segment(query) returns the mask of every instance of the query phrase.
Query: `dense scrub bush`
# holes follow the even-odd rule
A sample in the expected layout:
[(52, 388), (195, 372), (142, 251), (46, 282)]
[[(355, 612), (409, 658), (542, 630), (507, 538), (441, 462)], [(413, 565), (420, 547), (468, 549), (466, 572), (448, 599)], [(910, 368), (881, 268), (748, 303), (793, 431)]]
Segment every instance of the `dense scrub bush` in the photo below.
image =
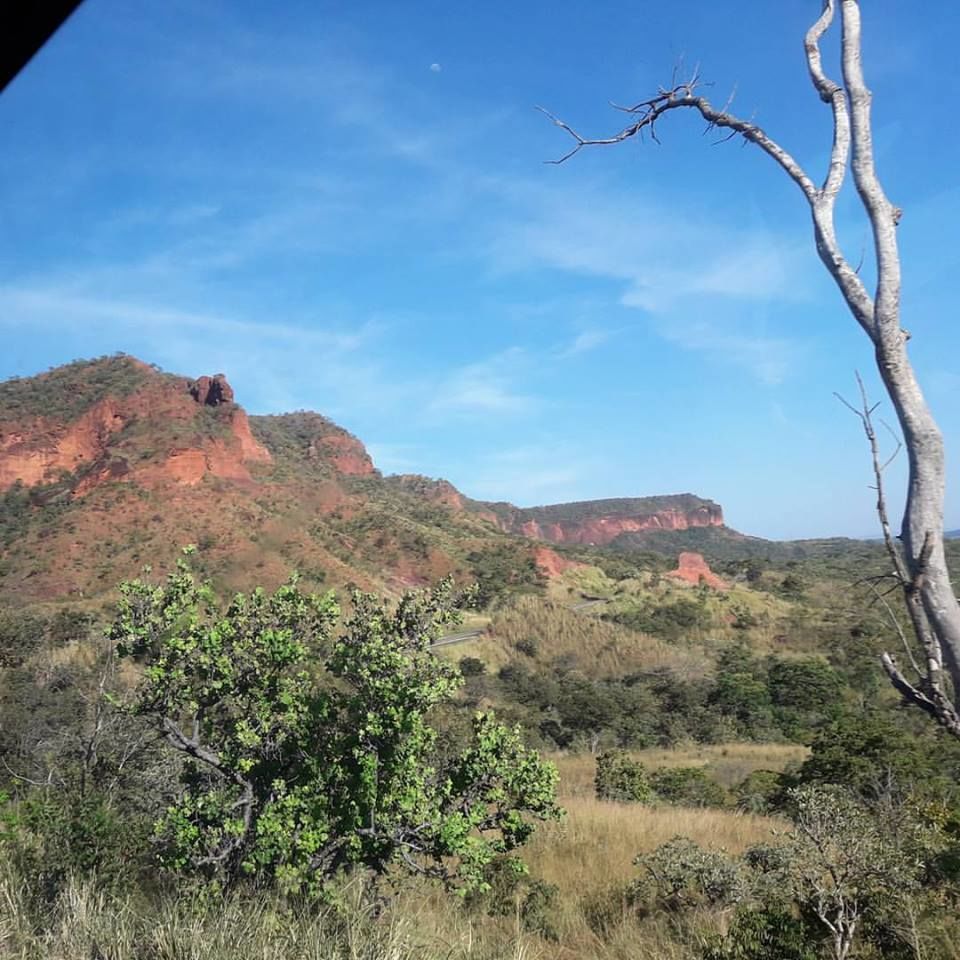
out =
[(158, 826), (163, 861), (169, 868), (231, 884), (247, 878), (289, 890), (320, 892), (340, 870), (359, 864), (382, 874), (399, 867), (470, 888), (483, 885), (487, 864), (522, 845), (533, 831), (532, 821), (558, 815), (554, 800), (555, 770), (522, 745), (518, 730), (505, 727), (490, 715), (476, 714), (467, 746), (453, 757), (438, 749), (432, 713), (450, 702), (464, 680), (457, 669), (430, 652), (430, 644), (458, 618), (450, 581), (427, 593), (408, 593), (392, 611), (375, 597), (355, 592), (350, 616), (338, 637), (330, 635), (339, 612), (332, 596), (305, 594), (292, 582), (272, 593), (237, 595), (222, 608), (207, 585), (197, 584), (185, 559), (163, 586), (136, 581), (121, 585), (122, 598), (109, 634), (121, 655), (141, 663), (144, 677), (130, 709), (156, 726), (186, 763), (180, 792)]
[(620, 750), (602, 752), (597, 758), (594, 784), (596, 796), (600, 799), (624, 802), (651, 803), (655, 797), (645, 767)]
[(635, 895), (668, 910), (689, 909), (701, 905), (728, 906), (738, 903), (748, 895), (748, 887), (742, 865), (721, 851), (705, 849), (684, 837), (676, 837), (649, 854), (638, 857), (635, 862), (646, 872), (634, 885)]
[(464, 899), (468, 909), (483, 912), (490, 916), (516, 917), (525, 932), (539, 935), (549, 940), (557, 940), (556, 905), (558, 890), (556, 886), (530, 876), (525, 870), (519, 869), (516, 860), (500, 857), (493, 860), (484, 871), (484, 884), (468, 893)]
[(478, 601), (481, 606), (487, 606), (507, 593), (543, 592), (545, 579), (529, 547), (521, 543), (505, 542), (504, 544), (472, 552), (466, 558), (478, 587)]
[(96, 792), (78, 794), (46, 788), (30, 790), (19, 802), (0, 797), (4, 805), (0, 813), (0, 856), (12, 864), (22, 878), (29, 896), (50, 903), (75, 879), (94, 880), (98, 886), (118, 889), (138, 879), (151, 831), (149, 822), (126, 814), (108, 797)]
[(936, 884), (939, 899), (956, 894), (930, 871), (945, 843), (944, 831), (928, 814), (910, 802), (887, 796), (870, 804), (843, 788), (806, 786), (787, 792), (787, 807), (794, 827), (776, 835), (772, 843), (749, 848), (742, 857), (731, 857), (721, 851), (703, 849), (686, 838), (677, 837), (635, 861), (645, 870), (636, 887), (653, 907), (676, 912), (707, 906), (737, 906), (738, 910), (726, 936), (712, 941), (705, 949), (705, 959), (818, 956), (821, 941), (835, 960), (846, 960), (858, 941), (873, 950), (862, 955), (893, 957), (915, 956), (923, 918)]
[(822, 955), (819, 944), (822, 935), (791, 910), (779, 906), (761, 907), (754, 906), (738, 910), (725, 935), (712, 939), (703, 951), (702, 960), (789, 960), (818, 960)]
[(638, 631), (669, 640), (677, 640), (688, 634), (708, 626), (710, 622), (710, 616), (704, 605), (696, 600), (682, 597), (672, 602), (653, 604), (641, 608), (604, 615), (608, 619)]
[(791, 779), (781, 773), (763, 769), (753, 771), (734, 789), (734, 796), (737, 809), (743, 812), (755, 814), (769, 814), (774, 812), (782, 798), (784, 791)]
[(650, 777), (650, 783), (658, 798), (670, 804), (699, 807), (721, 807), (727, 804), (727, 795), (723, 787), (710, 778), (701, 767), (666, 767), (653, 772)]

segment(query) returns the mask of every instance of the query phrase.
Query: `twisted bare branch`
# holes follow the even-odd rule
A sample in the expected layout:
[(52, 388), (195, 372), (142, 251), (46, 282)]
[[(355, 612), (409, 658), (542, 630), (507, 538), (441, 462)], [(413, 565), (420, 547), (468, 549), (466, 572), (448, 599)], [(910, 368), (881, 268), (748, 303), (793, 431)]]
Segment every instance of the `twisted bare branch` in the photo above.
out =
[[(801, 190), (811, 210), (817, 252), (853, 316), (874, 345), (878, 370), (896, 411), (909, 461), (908, 495), (899, 539), (894, 537), (886, 507), (882, 476), (889, 462), (880, 460), (872, 412), (860, 382), (862, 410), (847, 404), (861, 418), (871, 449), (880, 519), (885, 544), (904, 595), (914, 634), (927, 663), (917, 686), (906, 680), (889, 653), (882, 660), (893, 686), (960, 738), (960, 610), (946, 565), (943, 545), (945, 470), (942, 436), (926, 403), (905, 348), (911, 334), (900, 326), (901, 267), (895, 231), (903, 212), (888, 200), (877, 174), (872, 142), (870, 93), (863, 74), (860, 0), (822, 0), (820, 13), (803, 38), (809, 76), (818, 97), (832, 109), (833, 137), (828, 166), (820, 188), (791, 154), (757, 125), (730, 113), (730, 99), (719, 111), (700, 92), (702, 83), (696, 69), (689, 80), (677, 83), (676, 70), (670, 88), (660, 88), (654, 96), (621, 110), (631, 115), (632, 121), (612, 137), (587, 138), (548, 111), (542, 111), (574, 141), (574, 146), (554, 163), (563, 163), (587, 146), (616, 144), (648, 133), (656, 140), (657, 123), (668, 111), (691, 108), (706, 121), (707, 129), (727, 131), (719, 143), (738, 135), (761, 148)], [(878, 282), (873, 296), (842, 252), (833, 213), (849, 167), (873, 237)], [(840, 9), (842, 84), (832, 79), (825, 71), (820, 44)]]

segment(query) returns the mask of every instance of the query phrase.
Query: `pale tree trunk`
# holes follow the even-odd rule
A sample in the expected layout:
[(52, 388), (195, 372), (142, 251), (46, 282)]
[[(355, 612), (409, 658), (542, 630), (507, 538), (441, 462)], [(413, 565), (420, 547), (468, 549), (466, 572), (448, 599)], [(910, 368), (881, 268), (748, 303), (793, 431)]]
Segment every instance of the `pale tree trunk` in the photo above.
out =
[[(896, 230), (902, 212), (886, 196), (876, 172), (872, 145), (871, 96), (862, 69), (860, 0), (823, 0), (821, 13), (805, 36), (804, 45), (811, 80), (821, 100), (831, 108), (834, 128), (830, 162), (819, 186), (790, 154), (759, 127), (713, 105), (698, 93), (700, 78), (696, 75), (624, 110), (633, 119), (625, 128), (608, 138), (587, 138), (547, 111), (543, 111), (576, 142), (569, 152), (555, 162), (562, 163), (587, 146), (616, 144), (647, 131), (656, 140), (656, 123), (665, 113), (680, 108), (694, 109), (713, 128), (726, 131), (726, 137), (740, 136), (759, 147), (779, 165), (803, 193), (811, 209), (817, 253), (837, 285), (850, 312), (873, 343), (878, 371), (898, 417), (909, 462), (909, 486), (898, 544), (887, 522), (880, 464), (872, 434), (871, 409), (865, 402), (862, 415), (872, 447), (882, 525), (895, 579), (902, 589), (911, 624), (913, 642), (898, 628), (910, 666), (909, 676), (891, 653), (884, 653), (882, 663), (893, 685), (909, 701), (923, 709), (954, 736), (960, 736), (960, 610), (946, 566), (943, 542), (944, 525), (945, 469), (942, 436), (923, 395), (908, 356), (909, 333), (900, 326), (901, 273)], [(876, 289), (871, 293), (843, 253), (836, 234), (833, 210), (849, 169), (872, 230), (877, 274)], [(840, 10), (842, 83), (829, 78), (823, 67), (819, 43)]]

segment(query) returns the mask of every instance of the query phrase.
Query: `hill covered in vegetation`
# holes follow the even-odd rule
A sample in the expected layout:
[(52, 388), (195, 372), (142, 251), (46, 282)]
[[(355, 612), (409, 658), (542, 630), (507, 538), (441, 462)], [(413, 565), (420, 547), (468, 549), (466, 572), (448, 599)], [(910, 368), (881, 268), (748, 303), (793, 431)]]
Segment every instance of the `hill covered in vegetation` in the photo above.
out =
[[(843, 865), (871, 889), (858, 939), (862, 956), (949, 957), (956, 930), (960, 754), (921, 715), (902, 707), (878, 665), (895, 635), (896, 597), (881, 605), (870, 585), (889, 566), (881, 543), (840, 539), (774, 543), (727, 529), (719, 505), (689, 494), (521, 508), (472, 500), (447, 482), (414, 475), (382, 477), (360, 440), (317, 412), (247, 417), (223, 375), (181, 378), (119, 355), (0, 385), (0, 947), (25, 955), (110, 956), (194, 956), (543, 957), (811, 958), (823, 955), (828, 941), (804, 864), (821, 848), (862, 850)], [(456, 605), (467, 606), (470, 629), (435, 647), (442, 634), (457, 630)], [(460, 898), (444, 896), (430, 879), (460, 883)], [(556, 821), (554, 764), (566, 818)], [(960, 541), (949, 540), (948, 557), (957, 572)]]

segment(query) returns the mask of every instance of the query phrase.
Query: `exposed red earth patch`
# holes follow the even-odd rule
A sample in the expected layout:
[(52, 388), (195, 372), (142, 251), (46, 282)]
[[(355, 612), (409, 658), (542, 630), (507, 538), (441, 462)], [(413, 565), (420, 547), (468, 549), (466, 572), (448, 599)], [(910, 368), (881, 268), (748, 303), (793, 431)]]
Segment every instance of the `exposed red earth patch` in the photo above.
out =
[(676, 570), (670, 571), (667, 575), (697, 586), (702, 582), (711, 588), (721, 590), (728, 589), (727, 585), (723, 580), (713, 573), (701, 554), (693, 552), (682, 552), (678, 558), (678, 566)]

